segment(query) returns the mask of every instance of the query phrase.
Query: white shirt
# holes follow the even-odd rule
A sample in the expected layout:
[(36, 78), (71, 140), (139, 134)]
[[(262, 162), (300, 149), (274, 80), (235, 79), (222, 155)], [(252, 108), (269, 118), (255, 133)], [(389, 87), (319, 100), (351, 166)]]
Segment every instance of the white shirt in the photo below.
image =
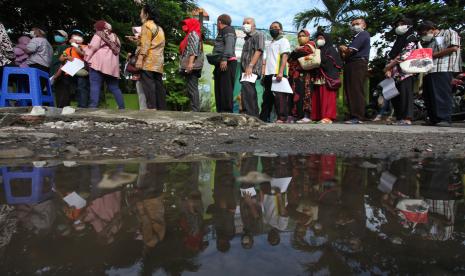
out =
[[(282, 54), (291, 52), (290, 44), (288, 40), (284, 37), (280, 38), (282, 39), (277, 40), (273, 40), (266, 48), (266, 56), (265, 61), (266, 59), (265, 75), (275, 75), (279, 74), (279, 69), (281, 64), (281, 60)], [(283, 74), (287, 76), (287, 64)]]
[(275, 195), (265, 195), (263, 201), (262, 205), (263, 211), (263, 219), (264, 223), (269, 225), (281, 231), (285, 231), (287, 229), (289, 222), (289, 217), (284, 217), (279, 215), (277, 200), (277, 196)]

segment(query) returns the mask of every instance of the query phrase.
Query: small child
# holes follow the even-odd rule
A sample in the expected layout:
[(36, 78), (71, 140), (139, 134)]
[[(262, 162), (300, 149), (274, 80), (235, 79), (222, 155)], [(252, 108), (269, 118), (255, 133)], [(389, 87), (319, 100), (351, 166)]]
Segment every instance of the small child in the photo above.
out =
[(18, 38), (18, 42), (14, 48), (15, 58), (15, 62), (16, 66), (24, 68), (24, 67), (28, 67), (27, 63), (26, 62), (29, 56), (29, 55), (26, 51), (26, 47), (30, 41), (32, 39), (27, 36), (22, 36)]

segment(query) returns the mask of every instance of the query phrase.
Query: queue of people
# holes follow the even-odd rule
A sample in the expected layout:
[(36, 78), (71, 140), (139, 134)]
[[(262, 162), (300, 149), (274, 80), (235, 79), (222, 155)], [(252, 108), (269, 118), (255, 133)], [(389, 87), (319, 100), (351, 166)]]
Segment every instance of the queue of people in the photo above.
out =
[[(244, 113), (266, 122), (287, 123), (314, 123), (330, 124), (337, 119), (337, 94), (343, 82), (347, 110), (346, 124), (360, 124), (367, 120), (365, 84), (367, 79), (371, 40), (365, 19), (355, 18), (350, 25), (353, 36), (350, 45), (335, 46), (329, 34), (319, 31), (314, 36), (306, 29), (297, 32), (298, 46), (292, 50), (288, 39), (284, 36), (282, 23), (274, 21), (268, 30), (273, 40), (266, 46), (264, 33), (257, 31), (254, 18), (244, 18), (242, 29), (245, 35), (241, 58), (235, 55), (237, 36), (230, 15), (222, 14), (217, 19), (218, 34), (214, 42), (213, 52), (206, 55), (208, 62), (214, 66), (216, 112), (232, 113), (234, 109), (233, 93), (236, 80), (236, 68), (240, 66), (241, 77), (240, 110)], [(33, 67), (52, 73), (58, 108), (70, 105), (70, 86), (76, 91), (79, 107), (98, 107), (103, 82), (113, 94), (120, 110), (125, 108), (123, 96), (119, 87), (121, 42), (108, 22), (101, 20), (94, 24), (95, 33), (87, 46), (84, 42), (84, 33), (79, 30), (71, 31), (70, 36), (63, 30), (54, 31), (54, 51), (47, 40), (45, 31), (40, 28), (32, 28), (28, 36), (20, 37), (15, 48), (10, 41), (4, 27), (0, 25), (2, 52), (0, 56), (0, 68), (14, 64), (21, 67)], [(388, 110), (392, 102), (397, 125), (411, 125), (413, 118), (413, 93), (421, 74), (403, 71), (400, 65), (410, 54), (421, 46), (433, 49), (433, 69), (423, 75), (423, 93), (428, 111), (428, 125), (450, 126), (452, 105), (451, 82), (454, 73), (460, 72), (460, 38), (455, 30), (439, 30), (433, 22), (425, 21), (418, 24), (414, 20), (403, 17), (392, 24), (397, 38), (386, 58), (385, 77), (394, 79), (399, 95), (390, 101), (386, 100), (382, 110)], [(160, 17), (156, 8), (150, 5), (143, 5), (139, 18), (143, 26), (133, 28), (134, 36), (126, 36), (137, 45), (136, 53), (129, 55), (125, 70), (136, 83), (140, 109), (167, 110), (165, 87), (163, 83), (164, 63), (165, 33), (159, 22)], [(180, 44), (180, 73), (186, 78), (186, 89), (193, 112), (200, 111), (199, 79), (202, 71), (204, 60), (202, 32), (198, 19), (190, 18), (182, 21), (182, 29), (185, 35)], [(64, 63), (75, 58), (85, 61), (87, 67), (72, 77), (59, 70)], [(282, 82), (289, 82), (290, 92), (274, 91), (273, 85)], [(260, 109), (256, 86), (258, 81), (263, 85), (264, 91)]]

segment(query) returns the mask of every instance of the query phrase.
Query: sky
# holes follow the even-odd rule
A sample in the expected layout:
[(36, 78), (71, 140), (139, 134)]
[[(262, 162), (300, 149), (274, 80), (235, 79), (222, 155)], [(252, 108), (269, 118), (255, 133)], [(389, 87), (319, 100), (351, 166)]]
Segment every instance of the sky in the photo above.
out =
[(318, 6), (320, 1), (316, 0), (293, 1), (285, 0), (201, 0), (197, 0), (198, 6), (205, 9), (209, 13), (211, 21), (215, 21), (216, 18), (223, 13), (229, 14), (233, 20), (233, 25), (241, 26), (244, 17), (253, 17), (256, 21), (257, 28), (268, 28), (273, 21), (280, 21), (283, 25), (284, 31), (296, 31), (296, 30), (293, 24), (293, 18), (298, 12)]

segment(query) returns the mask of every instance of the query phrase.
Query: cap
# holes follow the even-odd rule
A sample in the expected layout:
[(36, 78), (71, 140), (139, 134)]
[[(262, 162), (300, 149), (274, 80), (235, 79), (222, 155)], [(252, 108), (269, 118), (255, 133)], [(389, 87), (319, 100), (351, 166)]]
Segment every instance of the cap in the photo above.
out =
[(55, 33), (56, 33), (63, 37), (68, 38), (68, 34), (63, 30), (56, 30)]

